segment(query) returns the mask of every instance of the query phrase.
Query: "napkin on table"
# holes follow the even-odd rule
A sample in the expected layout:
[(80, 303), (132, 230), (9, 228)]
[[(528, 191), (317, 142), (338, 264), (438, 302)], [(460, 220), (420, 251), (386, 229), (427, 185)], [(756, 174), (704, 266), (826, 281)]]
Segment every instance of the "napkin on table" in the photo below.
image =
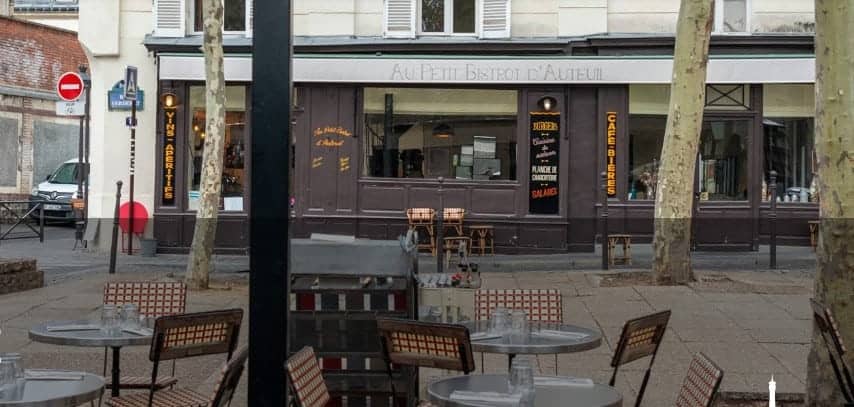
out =
[(576, 339), (582, 339), (588, 337), (589, 335), (585, 333), (573, 332), (554, 330), (545, 329), (535, 332), (533, 332), (532, 335), (558, 337)]
[(534, 382), (535, 386), (552, 387), (585, 387), (590, 388), (594, 387), (594, 383), (592, 379), (586, 378), (562, 377), (535, 377)]
[(489, 405), (518, 405), (521, 401), (521, 394), (515, 394), (491, 392), (484, 392), (462, 391), (458, 390), (451, 393), (450, 398), (452, 400), (461, 401), (482, 402), (489, 403)]
[(63, 325), (47, 326), (46, 329), (49, 332), (72, 331), (98, 330), (99, 330), (100, 326), (92, 324), (69, 324), (67, 325)]
[(123, 328), (122, 330), (125, 332), (131, 333), (142, 336), (150, 336), (153, 334), (153, 330), (149, 328), (143, 328), (145, 327), (141, 328)]
[(471, 340), (480, 340), (493, 339), (500, 338), (504, 335), (497, 334), (493, 334), (488, 332), (476, 332), (478, 333), (471, 334), (470, 337)]
[(25, 370), (25, 380), (82, 380), (85, 375), (79, 372), (56, 370)]

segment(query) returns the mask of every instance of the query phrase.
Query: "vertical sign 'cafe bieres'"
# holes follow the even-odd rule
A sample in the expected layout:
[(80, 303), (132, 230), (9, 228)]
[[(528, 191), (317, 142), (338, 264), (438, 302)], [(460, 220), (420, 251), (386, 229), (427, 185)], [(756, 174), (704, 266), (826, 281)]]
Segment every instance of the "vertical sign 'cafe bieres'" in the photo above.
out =
[(559, 133), (560, 113), (550, 110), (557, 104), (553, 99), (546, 97), (541, 100), (540, 105), (541, 111), (530, 112), (531, 133), (530, 158), (531, 166), (529, 212), (539, 214), (559, 214), (558, 168), (559, 162)]
[(617, 120), (617, 112), (606, 112), (606, 119), (607, 123), (606, 140), (606, 192), (608, 197), (611, 198), (616, 197), (617, 193), (616, 169), (617, 165), (616, 153), (617, 139), (617, 128), (616, 124)]

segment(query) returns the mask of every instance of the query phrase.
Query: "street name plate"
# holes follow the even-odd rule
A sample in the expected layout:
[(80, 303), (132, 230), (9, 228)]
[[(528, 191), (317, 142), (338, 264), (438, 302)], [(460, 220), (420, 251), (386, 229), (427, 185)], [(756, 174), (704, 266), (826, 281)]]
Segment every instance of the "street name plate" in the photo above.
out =
[(60, 116), (83, 116), (85, 113), (85, 102), (80, 100), (76, 101), (69, 102), (65, 101), (56, 101), (56, 114)]

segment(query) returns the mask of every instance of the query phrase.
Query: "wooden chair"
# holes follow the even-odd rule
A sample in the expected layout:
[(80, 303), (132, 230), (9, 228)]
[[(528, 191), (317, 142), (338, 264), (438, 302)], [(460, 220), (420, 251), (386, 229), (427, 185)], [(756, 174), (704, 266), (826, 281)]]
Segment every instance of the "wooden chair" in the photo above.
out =
[(214, 398), (205, 397), (186, 389), (174, 389), (157, 391), (156, 385), (160, 361), (216, 354), (227, 354), (227, 360), (231, 360), (236, 347), (243, 314), (243, 309), (230, 309), (232, 310), (214, 311), (161, 317), (156, 320), (149, 358), (153, 363), (152, 374), (148, 392), (128, 395), (107, 400), (107, 405), (114, 407), (147, 407), (218, 406), (222, 404), (213, 404)]
[(640, 406), (650, 375), (652, 367), (671, 314), (670, 310), (660, 312), (630, 320), (625, 323), (615, 352), (611, 364), (614, 369), (609, 385), (614, 386), (619, 366), (651, 355), (650, 363), (645, 373), (634, 407)]
[(377, 318), (377, 324), (384, 358), (392, 389), (392, 393), (396, 395), (393, 379), (392, 364), (403, 366), (426, 367), (457, 371), (461, 371), (467, 375), (475, 369), (469, 332), (467, 328), (461, 325), (455, 325), (386, 318)]
[(436, 255), (436, 246), (434, 228), (434, 224), (436, 212), (433, 208), (411, 208), (406, 210), (409, 229), (418, 232), (419, 229), (423, 230), (428, 238), (429, 242), (426, 244), (419, 244), (417, 249), (429, 249), (432, 255)]
[[(185, 313), (186, 308), (187, 286), (182, 282), (164, 282), (139, 281), (135, 282), (107, 282), (104, 288), (103, 304), (121, 306), (127, 304), (133, 304), (137, 306), (141, 317), (154, 319), (159, 317), (177, 315)], [(119, 385), (119, 389), (148, 389), (150, 385), (148, 377), (138, 376), (121, 376)], [(174, 376), (175, 372), (175, 363), (173, 359), (172, 370), (170, 375), (158, 378), (155, 384), (157, 390), (173, 386), (178, 382)], [(111, 378), (107, 373), (107, 358), (108, 348), (105, 347), (103, 374), (106, 378), (106, 388), (110, 389), (113, 385)]]
[(836, 379), (846, 403), (854, 403), (854, 382), (846, 362), (844, 355), (847, 351), (838, 329), (838, 326), (829, 308), (812, 298), (810, 301), (813, 312), (813, 318), (820, 334), (823, 338)]
[(301, 407), (324, 407), (331, 399), (315, 354), (313, 348), (309, 347), (305, 347), (289, 358), (286, 364), (290, 385), (293, 390), (293, 401)]
[[(496, 308), (515, 309), (526, 311), (529, 321), (557, 324), (563, 324), (562, 303), (562, 293), (556, 289), (480, 289), (475, 292), (475, 319), (479, 321), (485, 321), (489, 319)], [(555, 353), (555, 373), (557, 376), (558, 362), (558, 355)], [(484, 356), (481, 352), (481, 359), (482, 373), (484, 368)]]
[(108, 405), (119, 407), (135, 407), (140, 406), (163, 407), (224, 407), (229, 406), (232, 398), (243, 372), (248, 356), (248, 347), (244, 346), (235, 353), (233, 357), (224, 363), (220, 369), (220, 376), (212, 396), (206, 396), (193, 390), (180, 388), (165, 390), (158, 392), (150, 399), (148, 393), (136, 393), (118, 398), (109, 400)]
[(461, 208), (444, 208), (443, 213), (443, 227), (446, 229), (452, 229), (456, 234), (456, 236), (464, 236), (463, 229), (463, 224), (465, 212), (465, 209)]
[(719, 388), (724, 372), (703, 353), (696, 353), (689, 366), (688, 372), (676, 400), (675, 407), (711, 407)]
[(495, 256), (494, 241), (494, 227), (491, 225), (473, 225), (469, 227), (470, 233), (470, 237), (473, 243), (472, 249), (476, 249), (480, 252), (480, 256), (485, 256), (487, 248), (489, 249), (491, 255)]
[[(608, 251), (609, 263), (610, 265), (614, 265), (619, 262), (626, 265), (632, 265), (631, 238), (632, 236), (628, 234), (609, 234), (608, 237), (609, 253)], [(622, 252), (620, 256), (617, 256), (616, 249), (618, 245), (622, 247)]]

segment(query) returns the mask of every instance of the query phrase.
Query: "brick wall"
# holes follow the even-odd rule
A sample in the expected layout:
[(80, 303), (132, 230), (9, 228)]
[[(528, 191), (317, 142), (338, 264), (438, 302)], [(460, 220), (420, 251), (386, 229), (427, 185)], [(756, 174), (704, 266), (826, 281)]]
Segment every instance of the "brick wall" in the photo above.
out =
[(86, 64), (87, 60), (75, 33), (37, 24), (6, 17), (0, 17), (0, 55), (0, 86), (6, 86), (52, 92), (55, 88), (55, 82), (62, 73), (68, 71), (77, 71), (80, 64)]

